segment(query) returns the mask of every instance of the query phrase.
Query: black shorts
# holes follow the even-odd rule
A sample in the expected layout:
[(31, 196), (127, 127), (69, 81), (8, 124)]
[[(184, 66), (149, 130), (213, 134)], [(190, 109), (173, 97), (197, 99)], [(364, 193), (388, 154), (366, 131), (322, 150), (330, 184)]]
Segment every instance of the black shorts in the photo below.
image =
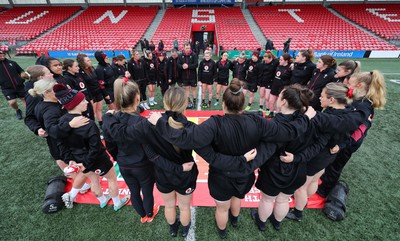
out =
[(336, 157), (336, 154), (330, 154), (330, 152), (328, 148), (326, 148), (322, 150), (320, 154), (319, 154), (307, 163), (307, 176), (313, 176), (320, 171), (324, 169), (334, 161)]
[(45, 138), (47, 139), (46, 140), (48, 145), (49, 151), (54, 160), (62, 160), (60, 153), (60, 152), (59, 148), (57, 144), (57, 140), (49, 136)]
[(87, 173), (91, 171), (100, 176), (103, 176), (107, 174), (113, 166), (113, 164), (110, 160), (109, 158), (99, 158), (93, 166), (84, 170), (83, 173)]
[(275, 96), (279, 96), (279, 95), (282, 90), (284, 86), (282, 82), (283, 81), (277, 80), (275, 79), (272, 83), (271, 90), (271, 94)]
[(257, 92), (257, 83), (250, 83), (245, 81), (244, 88), (245, 89), (249, 90), (250, 92), (255, 93)]
[(113, 88), (106, 88), (104, 89), (106, 94), (107, 95), (111, 98), (108, 100), (104, 99), (106, 104), (111, 104), (113, 103), (115, 99), (114, 98), (114, 93)]
[(216, 81), (218, 85), (228, 86), (229, 82), (229, 78), (223, 79), (219, 79), (221, 78), (217, 79), (217, 81)]
[(208, 180), (208, 185), (210, 194), (215, 200), (220, 201), (229, 201), (232, 197), (236, 197), (242, 200), (248, 192), (249, 192), (253, 185), (255, 180), (255, 176), (254, 173), (246, 177), (242, 178), (231, 178), (224, 175), (220, 173), (210, 170)]
[(202, 84), (213, 85), (213, 80), (211, 79), (210, 81), (206, 81), (202, 80), (201, 81)]
[(197, 87), (197, 81), (196, 79), (192, 79), (190, 80), (183, 80), (183, 86), (187, 87), (185, 86)]
[[(289, 178), (282, 175), (271, 174), (271, 169), (267, 170), (259, 171), (258, 179), (255, 185), (257, 188), (267, 195), (272, 196), (276, 196), (281, 192), (288, 195), (291, 195), (306, 182), (306, 164), (298, 164), (303, 166), (295, 171)], [(279, 172), (282, 170), (274, 170)], [(266, 167), (269, 168), (271, 167)]]
[(156, 166), (154, 167), (156, 179), (156, 185), (158, 190), (162, 193), (169, 193), (175, 191), (182, 195), (188, 195), (192, 193), (196, 188), (196, 184), (198, 173), (197, 165), (195, 164), (190, 172), (183, 172), (180, 174), (168, 172)]
[(26, 93), (24, 86), (18, 86), (17, 89), (2, 89), (2, 92), (5, 97), (7, 100), (8, 101), (19, 98), (24, 98)]
[(269, 82), (262, 81), (264, 82), (260, 82), (259, 85), (261, 87), (265, 87), (267, 89), (271, 89), (272, 83), (272, 81), (267, 81)]

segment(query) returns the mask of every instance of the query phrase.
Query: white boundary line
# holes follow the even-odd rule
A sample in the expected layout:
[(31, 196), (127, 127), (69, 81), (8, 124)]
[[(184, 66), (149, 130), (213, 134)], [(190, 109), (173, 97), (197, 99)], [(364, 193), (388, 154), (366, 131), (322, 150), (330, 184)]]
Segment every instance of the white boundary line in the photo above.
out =
[(200, 84), (198, 89), (197, 100), (197, 106), (196, 108), (199, 112), (201, 110), (202, 94), (202, 85)]
[(186, 238), (184, 239), (187, 241), (195, 241), (196, 239), (195, 240), (196, 223), (196, 207), (191, 207), (191, 226), (188, 234)]

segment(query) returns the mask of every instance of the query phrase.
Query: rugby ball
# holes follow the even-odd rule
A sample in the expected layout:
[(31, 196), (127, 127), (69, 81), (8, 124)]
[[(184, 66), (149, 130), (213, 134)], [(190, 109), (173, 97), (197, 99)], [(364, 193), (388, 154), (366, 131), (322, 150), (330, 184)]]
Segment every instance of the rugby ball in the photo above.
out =
[(76, 173), (78, 173), (80, 171), (80, 167), (77, 165), (70, 165), (66, 167), (65, 166), (64, 171), (63, 169), (65, 175), (70, 175)]

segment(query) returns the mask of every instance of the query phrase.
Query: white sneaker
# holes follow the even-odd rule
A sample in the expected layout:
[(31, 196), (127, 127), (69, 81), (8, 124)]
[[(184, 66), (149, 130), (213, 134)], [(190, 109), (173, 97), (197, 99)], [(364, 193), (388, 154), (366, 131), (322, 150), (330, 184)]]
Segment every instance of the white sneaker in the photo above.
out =
[(147, 109), (145, 107), (142, 101), (139, 105), (141, 107), (145, 110)]
[(147, 102), (144, 102), (144, 106), (146, 110), (149, 110), (150, 108)]
[(64, 203), (66, 208), (70, 209), (73, 208), (73, 199), (72, 201), (71, 196), (69, 192), (65, 193), (62, 196), (62, 200)]
[(120, 199), (120, 205), (118, 206), (114, 205), (114, 211), (118, 211), (119, 210), (124, 206), (130, 201), (130, 196), (126, 196)]
[(153, 107), (154, 106), (154, 102), (152, 101), (149, 102), (150, 107)]
[(155, 105), (159, 104), (157, 102), (153, 100), (153, 104)]

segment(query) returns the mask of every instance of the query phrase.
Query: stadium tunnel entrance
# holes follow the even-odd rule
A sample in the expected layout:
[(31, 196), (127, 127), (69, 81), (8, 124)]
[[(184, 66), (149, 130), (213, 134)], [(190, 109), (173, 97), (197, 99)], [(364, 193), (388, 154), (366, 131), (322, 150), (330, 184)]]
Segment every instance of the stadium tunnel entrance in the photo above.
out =
[(196, 43), (198, 41), (200, 44), (200, 52), (198, 53), (204, 53), (205, 50), (207, 50), (207, 47), (211, 50), (213, 54), (218, 54), (218, 47), (217, 49), (218, 43), (216, 33), (215, 23), (192, 23), (191, 30), (191, 37), (192, 43)]

